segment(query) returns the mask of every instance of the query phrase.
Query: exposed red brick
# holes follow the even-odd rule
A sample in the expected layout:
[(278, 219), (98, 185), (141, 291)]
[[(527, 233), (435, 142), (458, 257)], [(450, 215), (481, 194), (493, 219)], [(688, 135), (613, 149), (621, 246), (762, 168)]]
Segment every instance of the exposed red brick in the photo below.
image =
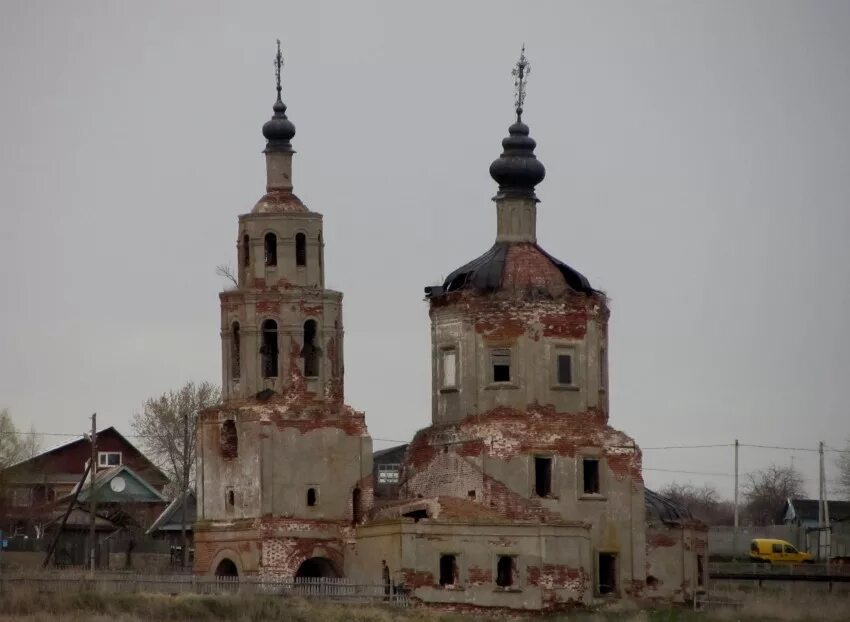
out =
[(678, 541), (668, 534), (656, 532), (649, 532), (647, 535), (647, 546), (649, 549), (669, 547), (677, 546)]
[(545, 292), (554, 297), (560, 296), (569, 290), (564, 276), (551, 260), (542, 254), (536, 245), (528, 243), (510, 244), (506, 255), (502, 278), (502, 289), (524, 292)]
[(476, 566), (470, 566), (468, 569), (468, 583), (473, 586), (484, 585), (492, 583), (493, 581), (492, 571), (488, 569), (483, 569)]
[(400, 572), (403, 578), (403, 582), (406, 588), (414, 590), (423, 587), (435, 587), (436, 585), (434, 578), (433, 573), (424, 571), (418, 571), (414, 569), (406, 568), (402, 568)]
[(267, 314), (275, 314), (279, 313), (280, 309), (280, 300), (261, 300), (256, 302), (255, 308), (257, 313), (262, 315)]

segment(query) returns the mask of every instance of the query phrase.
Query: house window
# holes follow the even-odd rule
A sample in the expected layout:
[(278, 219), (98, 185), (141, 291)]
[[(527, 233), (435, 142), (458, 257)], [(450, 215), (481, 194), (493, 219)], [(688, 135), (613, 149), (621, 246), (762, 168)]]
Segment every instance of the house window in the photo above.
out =
[(268, 319), (262, 323), (262, 345), (260, 351), (262, 358), (262, 364), (263, 376), (267, 378), (278, 376), (278, 342), (277, 323), (273, 320)]
[(305, 322), (303, 328), (303, 341), (302, 356), (304, 359), (304, 375), (307, 377), (315, 377), (319, 375), (319, 350), (315, 343), (317, 328), (316, 321), (311, 319)]
[(617, 587), (617, 578), (616, 555), (611, 553), (598, 553), (598, 593), (601, 595), (616, 593)]
[(510, 349), (493, 349), (491, 353), (492, 380), (494, 383), (511, 381), (511, 353)]
[(306, 266), (306, 237), (304, 233), (297, 233), (295, 237), (296, 265), (299, 266)]
[(594, 458), (586, 458), (582, 460), (583, 482), (583, 490), (584, 494), (600, 494), (600, 481), (599, 460)]
[(242, 262), (244, 267), (248, 267), (250, 262), (250, 238), (248, 234), (243, 235), (242, 250)]
[(453, 349), (445, 349), (441, 351), (441, 388), (448, 389), (457, 387), (457, 350)]
[(501, 587), (510, 587), (515, 585), (517, 573), (516, 556), (498, 555), (496, 578), (496, 584)]
[(231, 329), (231, 375), (234, 380), (239, 379), (241, 374), (240, 335), (240, 327), (238, 322), (233, 322)]
[(537, 497), (546, 497), (551, 495), (552, 469), (552, 458), (536, 456), (534, 459), (535, 475), (535, 485), (534, 492)]
[(122, 464), (122, 457), (121, 452), (98, 452), (98, 467), (107, 467), (118, 466)]
[(27, 487), (25, 488), (14, 488), (12, 491), (12, 507), (29, 507), (32, 503), (32, 489)]
[(440, 556), (439, 567), (439, 584), (442, 586), (448, 586), (455, 585), (458, 581), (458, 574), (457, 557), (453, 554), (444, 554)]
[(378, 464), (378, 484), (396, 484), (399, 482), (400, 464)]
[(557, 380), (558, 384), (572, 386), (573, 384), (572, 355), (565, 353), (559, 353), (557, 356)]
[(317, 505), (317, 489), (312, 487), (308, 488), (306, 497), (307, 507), (313, 507)]
[(277, 266), (277, 236), (273, 233), (267, 233), (264, 238), (264, 246), (265, 266)]
[(220, 445), (222, 457), (226, 459), (235, 459), (238, 455), (238, 437), (235, 422), (231, 419), (223, 421), (220, 434)]

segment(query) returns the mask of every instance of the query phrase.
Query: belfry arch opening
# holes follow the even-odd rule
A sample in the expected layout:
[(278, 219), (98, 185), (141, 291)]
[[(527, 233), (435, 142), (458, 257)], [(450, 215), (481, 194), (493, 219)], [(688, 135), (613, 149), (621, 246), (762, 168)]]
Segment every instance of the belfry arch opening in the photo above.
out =
[(277, 236), (273, 233), (267, 233), (264, 238), (265, 264), (267, 266), (277, 266)]
[(305, 322), (303, 328), (303, 341), (302, 356), (304, 360), (304, 373), (305, 377), (315, 377), (319, 375), (319, 349), (316, 345), (316, 339), (317, 325), (316, 321), (311, 319)]
[(240, 326), (238, 322), (233, 322), (231, 328), (231, 377), (235, 380), (239, 379), (241, 375), (241, 359)]
[(306, 235), (300, 232), (295, 235), (296, 266), (306, 266)]
[(262, 364), (263, 376), (267, 378), (278, 376), (278, 332), (277, 323), (273, 320), (267, 319), (262, 324), (262, 344), (260, 352), (262, 356)]
[(242, 263), (243, 267), (248, 267), (250, 262), (250, 237), (247, 233), (243, 237), (241, 250), (242, 254)]
[(215, 572), (215, 576), (220, 577), (238, 577), (239, 575), (237, 566), (230, 558), (223, 558), (216, 568)]
[(339, 578), (340, 576), (333, 564), (329, 559), (322, 557), (314, 557), (308, 559), (301, 563), (295, 575), (296, 578)]

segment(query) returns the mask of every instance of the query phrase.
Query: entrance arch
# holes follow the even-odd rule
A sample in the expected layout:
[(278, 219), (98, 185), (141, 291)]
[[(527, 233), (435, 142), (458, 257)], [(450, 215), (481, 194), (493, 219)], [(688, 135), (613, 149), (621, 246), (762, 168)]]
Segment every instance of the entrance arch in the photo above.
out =
[(302, 562), (295, 574), (296, 578), (339, 578), (339, 574), (332, 562), (328, 559), (324, 557), (313, 557)]
[(237, 566), (230, 558), (223, 558), (215, 569), (215, 576), (220, 577), (238, 577), (239, 575)]

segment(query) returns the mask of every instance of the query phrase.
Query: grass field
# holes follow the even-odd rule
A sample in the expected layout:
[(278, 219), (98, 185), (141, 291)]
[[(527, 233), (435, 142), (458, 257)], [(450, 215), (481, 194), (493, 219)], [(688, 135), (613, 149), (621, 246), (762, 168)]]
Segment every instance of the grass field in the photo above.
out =
[(544, 617), (537, 616), (503, 615), (492, 618), (440, 612), (420, 608), (398, 609), (323, 604), (300, 599), (252, 595), (240, 596), (178, 596), (131, 594), (101, 594), (89, 592), (63, 593), (20, 592), (0, 595), (0, 622), (149, 622), (186, 620), (201, 621), (369, 622), (457, 622), (474, 619), (496, 619), (595, 622), (624, 621), (633, 622), (758, 621), (805, 620), (831, 622), (850, 620), (850, 598), (847, 594), (795, 595), (749, 595), (741, 608), (695, 612), (685, 609), (640, 610), (637, 605), (621, 601), (597, 610), (580, 610)]

